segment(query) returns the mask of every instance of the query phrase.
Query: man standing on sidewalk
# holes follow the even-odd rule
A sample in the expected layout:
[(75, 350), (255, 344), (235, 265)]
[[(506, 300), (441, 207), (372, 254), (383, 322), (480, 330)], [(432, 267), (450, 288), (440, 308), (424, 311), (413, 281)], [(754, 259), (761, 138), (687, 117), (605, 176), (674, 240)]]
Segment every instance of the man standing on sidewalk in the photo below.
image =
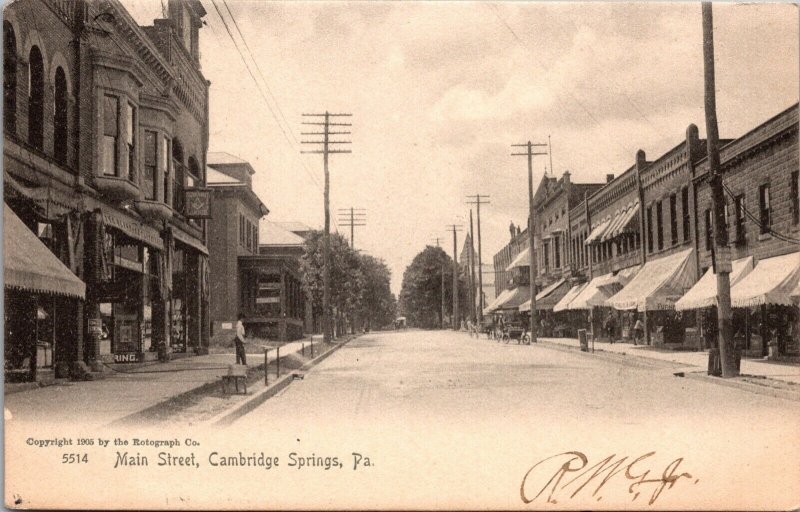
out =
[(236, 349), (236, 364), (246, 365), (246, 357), (244, 344), (245, 340), (245, 329), (243, 325), (242, 319), (244, 318), (244, 315), (240, 313), (236, 324), (235, 351)]

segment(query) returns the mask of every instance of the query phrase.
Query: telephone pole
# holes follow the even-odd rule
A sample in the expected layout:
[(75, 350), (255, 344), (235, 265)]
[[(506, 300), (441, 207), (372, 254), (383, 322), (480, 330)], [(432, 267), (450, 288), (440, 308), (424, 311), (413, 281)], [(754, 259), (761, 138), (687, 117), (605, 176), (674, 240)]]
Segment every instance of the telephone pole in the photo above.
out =
[(452, 320), (453, 330), (456, 331), (459, 329), (459, 311), (458, 288), (457, 238), (457, 232), (461, 231), (461, 225), (452, 224), (447, 226), (447, 230), (452, 230), (453, 236), (453, 311)]
[(346, 226), (350, 227), (350, 234), (351, 248), (355, 250), (354, 241), (354, 229), (357, 227), (366, 227), (366, 209), (350, 207), (351, 208), (340, 208), (338, 212), (339, 216), (339, 222), (342, 226)]
[[(444, 329), (445, 305), (445, 272), (444, 263), (442, 263), (441, 268), (441, 308), (440, 325), (442, 329)], [(440, 247), (440, 238), (436, 237), (435, 240), (437, 247)]]
[(481, 204), (490, 204), (489, 195), (476, 194), (471, 196), (466, 196), (473, 201), (467, 201), (468, 204), (473, 204), (477, 206), (477, 226), (478, 248), (478, 287), (479, 291), (478, 318), (479, 322), (483, 320), (483, 311), (485, 307), (484, 300), (482, 273), (482, 258), (481, 235), (481, 220), (480, 211)]
[[(321, 149), (300, 152), (311, 154), (322, 154), (324, 167), (324, 235), (323, 292), (323, 340), (328, 344), (331, 339), (330, 283), (330, 215), (329, 200), (330, 184), (328, 163), (330, 154), (342, 154), (351, 153), (351, 150), (337, 149), (332, 149), (331, 145), (336, 148), (340, 144), (352, 144), (348, 140), (331, 140), (331, 136), (351, 135), (350, 131), (343, 129), (347, 127), (352, 127), (351, 123), (332, 122), (331, 119), (353, 117), (348, 113), (331, 113), (327, 111), (320, 114), (302, 114), (303, 117), (315, 119), (315, 121), (303, 121), (303, 125), (321, 127), (322, 132), (301, 132), (302, 136), (322, 137), (322, 139), (301, 140), (301, 143), (313, 145)], [(336, 131), (331, 131), (331, 127), (334, 127)], [(321, 117), (322, 121), (316, 121)]]
[(526, 148), (526, 152), (522, 153), (512, 153), (512, 156), (526, 156), (528, 161), (528, 178), (529, 206), (528, 227), (529, 247), (530, 263), (529, 267), (531, 312), (530, 313), (530, 338), (532, 343), (537, 343), (538, 315), (536, 309), (536, 303), (535, 299), (536, 293), (535, 278), (537, 271), (537, 262), (534, 244), (534, 239), (535, 213), (533, 201), (533, 156), (546, 155), (546, 152), (536, 152), (533, 148), (547, 146), (546, 144), (533, 143), (529, 141), (525, 144), (513, 144), (512, 147), (521, 147)]
[(718, 124), (716, 114), (713, 24), (712, 3), (703, 1), (702, 9), (705, 102), (705, 112), (710, 183), (714, 213), (714, 262), (717, 285), (718, 339), (722, 378), (738, 377), (736, 358), (733, 344), (731, 319), (730, 274), (732, 267), (730, 249), (728, 245), (724, 204), (725, 199), (720, 168)]
[(475, 286), (475, 272), (474, 259), (475, 255), (474, 246), (473, 215), (472, 209), (470, 209), (470, 228), (469, 235), (470, 239), (469, 248), (469, 268), (470, 294), (469, 303), (471, 312), (470, 314), (470, 318), (473, 323), (477, 320), (475, 295), (476, 291)]

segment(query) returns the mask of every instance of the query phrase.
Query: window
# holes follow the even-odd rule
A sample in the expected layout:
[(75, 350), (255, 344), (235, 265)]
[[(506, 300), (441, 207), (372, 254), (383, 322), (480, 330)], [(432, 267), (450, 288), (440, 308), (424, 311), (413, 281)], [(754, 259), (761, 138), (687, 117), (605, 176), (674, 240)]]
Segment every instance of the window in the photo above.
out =
[(741, 194), (735, 197), (735, 211), (736, 233), (736, 242), (740, 244), (745, 242), (746, 238), (745, 225), (745, 194)]
[(711, 209), (706, 209), (704, 213), (705, 229), (705, 244), (707, 250), (711, 250), (713, 246), (713, 215)]
[(554, 240), (554, 268), (561, 268), (561, 255), (560, 238), (556, 237)]
[(252, 228), (251, 224), (249, 220), (246, 220), (245, 227), (246, 225), (246, 245), (247, 249), (252, 250)]
[(28, 139), (28, 143), (32, 146), (38, 149), (43, 149), (43, 126), (44, 104), (44, 70), (42, 54), (38, 47), (34, 46), (30, 51), (29, 60), (29, 70)]
[(671, 245), (677, 245), (679, 240), (678, 237), (678, 229), (677, 206), (677, 197), (674, 193), (670, 197), (669, 205), (670, 209), (670, 217), (671, 239)]
[(245, 244), (245, 236), (244, 232), (245, 228), (244, 223), (244, 219), (243, 215), (239, 214), (239, 239), (240, 245), (244, 246)]
[(172, 179), (170, 169), (170, 160), (169, 155), (171, 154), (170, 139), (165, 135), (162, 140), (162, 144), (160, 148), (160, 163), (163, 173), (163, 184), (161, 190), (157, 192), (159, 193), (158, 199), (163, 198), (164, 203), (169, 203), (169, 198), (168, 193), (170, 180)]
[(177, 139), (172, 141), (172, 192), (172, 204), (173, 208), (176, 212), (183, 213), (184, 185), (184, 169), (183, 160), (184, 156), (182, 146)]
[(125, 145), (126, 156), (125, 160), (127, 168), (127, 178), (134, 183), (138, 181), (136, 163), (136, 149), (135, 145), (136, 141), (136, 108), (130, 103), (126, 101), (125, 106), (126, 138), (126, 147)]
[(55, 74), (54, 95), (54, 157), (57, 162), (63, 165), (66, 164), (67, 158), (68, 134), (68, 109), (67, 82), (65, 73), (62, 67), (58, 67)]
[(202, 186), (202, 177), (199, 165), (197, 161), (194, 157), (190, 157), (188, 163), (188, 172), (186, 178), (186, 184), (187, 188), (192, 188)]
[(663, 215), (662, 202), (658, 201), (656, 204), (657, 228), (657, 234), (658, 250), (662, 250), (664, 246), (664, 236)]
[(254, 249), (256, 253), (258, 250), (258, 224), (253, 225), (253, 231)]
[(653, 252), (653, 236), (652, 221), (653, 223), (652, 214), (652, 206), (648, 206), (647, 211), (646, 217), (647, 223), (647, 247), (648, 253)]
[(769, 233), (771, 225), (771, 213), (770, 190), (770, 184), (764, 184), (759, 187), (759, 200), (761, 233)]
[(684, 187), (681, 192), (682, 223), (683, 235), (683, 241), (685, 242), (689, 241), (690, 237), (690, 214), (691, 216), (689, 205), (689, 191), (688, 187)]
[(17, 85), (17, 67), (16, 38), (13, 27), (8, 21), (3, 21), (3, 32), (4, 56), (3, 61), (4, 101), (4, 108), (3, 112), (5, 132), (10, 133), (16, 132), (16, 107)]
[(103, 103), (103, 118), (104, 134), (101, 149), (101, 167), (103, 175), (118, 176), (117, 140), (118, 136), (119, 104), (118, 100), (115, 96), (105, 95)]
[(543, 245), (543, 246), (544, 267), (546, 271), (549, 267), (549, 243), (547, 242), (546, 241)]
[(145, 199), (155, 201), (157, 197), (156, 190), (157, 162), (157, 146), (158, 136), (157, 132), (146, 130), (144, 137), (144, 164), (142, 180), (143, 191)]
[(792, 223), (796, 225), (800, 223), (800, 186), (799, 182), (800, 178), (800, 172), (794, 171), (791, 176), (791, 193), (792, 215)]

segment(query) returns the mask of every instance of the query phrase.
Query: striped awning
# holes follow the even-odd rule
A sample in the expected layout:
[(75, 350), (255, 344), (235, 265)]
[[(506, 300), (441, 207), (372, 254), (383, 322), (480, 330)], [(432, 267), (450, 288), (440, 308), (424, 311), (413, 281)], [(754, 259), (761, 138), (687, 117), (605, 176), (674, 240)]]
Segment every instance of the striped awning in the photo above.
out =
[(672, 310), (676, 301), (680, 298), (694, 285), (696, 277), (695, 259), (692, 248), (660, 258), (649, 261), (645, 264), (635, 278), (617, 293), (606, 301), (606, 305), (619, 310), (630, 310), (635, 309), (639, 311), (666, 310)]
[(3, 234), (4, 240), (3, 253), (4, 275), (4, 287), (39, 293), (70, 296), (85, 299), (85, 284), (63, 264), (19, 218), (4, 202), (3, 223)]
[(516, 256), (512, 263), (505, 268), (505, 271), (510, 271), (517, 267), (530, 266), (531, 262), (530, 256), (530, 252), (529, 248), (525, 248), (520, 254)]
[(736, 307), (751, 307), (765, 304), (788, 305), (793, 305), (792, 295), (800, 284), (800, 254), (793, 253), (761, 260), (749, 274), (739, 281), (736, 285), (731, 287), (731, 306)]
[(630, 203), (621, 211), (617, 214), (611, 224), (602, 235), (601, 241), (611, 240), (623, 234), (634, 219), (639, 210), (638, 200), (637, 202)]
[[(550, 295), (566, 281), (565, 279), (561, 279), (548, 286), (541, 290), (536, 296), (537, 306), (537, 310), (541, 308), (539, 302)], [(528, 300), (523, 303), (519, 306), (519, 311), (530, 311), (531, 307), (531, 302), (529, 298)]]
[(566, 309), (573, 310), (590, 310), (595, 306), (604, 306), (605, 302), (611, 295), (599, 286), (613, 277), (611, 273), (596, 277), (590, 281), (572, 301)]
[(600, 241), (600, 238), (609, 226), (611, 222), (612, 218), (607, 218), (594, 227), (584, 242), (585, 245)]
[(576, 297), (587, 285), (589, 283), (585, 283), (576, 285), (569, 289), (565, 295), (555, 304), (553, 308), (553, 312), (557, 312), (564, 311), (569, 309), (569, 305)]

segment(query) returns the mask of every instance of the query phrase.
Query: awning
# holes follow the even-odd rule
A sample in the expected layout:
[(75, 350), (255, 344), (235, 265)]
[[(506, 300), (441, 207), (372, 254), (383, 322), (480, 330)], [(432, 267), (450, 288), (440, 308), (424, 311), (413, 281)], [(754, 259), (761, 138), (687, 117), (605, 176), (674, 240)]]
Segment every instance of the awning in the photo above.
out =
[(517, 310), (522, 303), (529, 299), (530, 295), (530, 290), (529, 286), (520, 286), (503, 292), (492, 304), (492, 305), (484, 310), (484, 314), (490, 314), (497, 311), (504, 310)]
[(4, 202), (3, 223), (3, 234), (4, 286), (39, 293), (71, 296), (83, 299), (85, 295), (85, 284), (64, 265), (15, 214)]
[(173, 233), (175, 240), (195, 249), (204, 255), (208, 256), (208, 250), (202, 241), (190, 235), (185, 233), (179, 229), (173, 229)]
[(86, 197), (86, 208), (90, 211), (97, 209), (101, 210), (103, 216), (103, 220), (106, 226), (114, 228), (122, 232), (132, 238), (145, 243), (158, 250), (164, 250), (164, 245), (160, 233), (157, 229), (143, 222), (128, 212), (123, 212), (103, 203), (96, 199)]
[(800, 255), (797, 252), (761, 260), (750, 273), (731, 288), (731, 302), (733, 307), (749, 307), (765, 304), (794, 305), (791, 296), (798, 286), (798, 280), (800, 276)]
[(617, 293), (635, 277), (641, 267), (638, 265), (618, 271), (615, 275), (606, 274), (603, 279), (598, 281), (597, 286), (610, 297)]
[[(675, 309), (679, 311), (703, 308), (717, 305), (717, 286), (716, 275), (713, 271), (713, 268), (709, 268), (699, 281), (680, 299), (675, 304)], [(750, 273), (753, 268), (753, 258), (752, 256), (734, 261), (732, 265), (732, 271), (729, 276), (730, 280), (730, 285), (733, 286)]]
[(610, 224), (611, 220), (612, 219), (608, 218), (598, 224), (589, 234), (584, 242), (585, 245), (588, 245), (594, 242), (599, 241), (599, 237), (603, 234)]
[[(536, 296), (537, 306), (537, 310), (542, 308), (539, 307), (539, 302), (552, 293), (560, 286), (565, 282), (565, 279), (561, 279), (548, 286), (541, 290)], [(523, 303), (519, 306), (519, 311), (530, 311), (531, 307), (531, 302), (529, 298), (528, 300)]]
[(602, 283), (606, 282), (613, 277), (610, 273), (596, 277), (591, 281), (585, 287), (566, 308), (572, 310), (589, 310), (596, 306), (604, 306), (605, 302), (611, 295), (598, 286)]
[(599, 238), (599, 241), (606, 241), (612, 238), (612, 234), (621, 221), (627, 211), (627, 207), (616, 211), (614, 216), (608, 226), (603, 233)]
[(639, 210), (639, 206), (638, 202), (631, 203), (618, 215), (602, 236), (602, 241), (614, 239), (624, 233)]
[(530, 249), (526, 248), (518, 255), (515, 258), (510, 265), (506, 267), (505, 271), (510, 271), (517, 267), (530, 266)]
[(555, 304), (553, 308), (553, 312), (558, 312), (563, 311), (569, 309), (569, 305), (576, 297), (587, 285), (589, 283), (585, 283), (576, 285), (569, 289), (565, 295)]
[(507, 289), (500, 293), (483, 311), (484, 315), (492, 314), (496, 310), (498, 305), (499, 305), (503, 302), (511, 295), (512, 291)]
[[(554, 306), (559, 303), (570, 290), (569, 284), (566, 280), (562, 280), (550, 286), (554, 287), (549, 293), (541, 298), (537, 295), (536, 306), (537, 311), (553, 310)], [(520, 306), (520, 311), (530, 311), (530, 301), (529, 301)], [(527, 303), (527, 308), (524, 307)]]
[(667, 310), (674, 309), (674, 303), (688, 291), (695, 282), (696, 271), (695, 260), (692, 256), (694, 249), (688, 249), (671, 255), (647, 262), (634, 279), (618, 293), (606, 301), (606, 305), (622, 310), (638, 309), (638, 311)]

